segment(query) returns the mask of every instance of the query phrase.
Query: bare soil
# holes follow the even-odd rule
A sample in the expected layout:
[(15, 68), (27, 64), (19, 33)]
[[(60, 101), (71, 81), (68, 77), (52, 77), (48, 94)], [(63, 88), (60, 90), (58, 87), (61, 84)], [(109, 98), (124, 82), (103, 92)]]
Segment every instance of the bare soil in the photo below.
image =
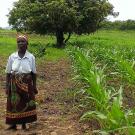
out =
[(7, 61), (2, 58), (0, 58), (0, 91), (1, 89), (0, 96), (0, 135), (91, 135), (90, 131), (86, 133), (86, 131), (90, 130), (89, 126), (86, 123), (86, 125), (79, 122), (79, 114), (75, 111), (73, 102), (72, 97), (70, 97), (66, 91), (70, 90), (68, 89), (72, 89), (73, 85), (71, 79), (71, 65), (69, 61), (67, 60), (60, 60), (56, 62), (44, 62), (41, 64), (37, 66), (38, 78), (37, 85), (39, 93), (36, 97), (36, 99), (39, 105), (37, 107), (37, 112), (38, 118), (37, 122), (31, 123), (26, 126), (30, 127), (26, 130), (22, 130), (20, 125), (18, 125), (18, 130), (16, 131), (10, 131), (4, 130), (8, 127), (5, 123), (5, 116), (6, 96), (4, 92), (5, 76), (3, 72)]

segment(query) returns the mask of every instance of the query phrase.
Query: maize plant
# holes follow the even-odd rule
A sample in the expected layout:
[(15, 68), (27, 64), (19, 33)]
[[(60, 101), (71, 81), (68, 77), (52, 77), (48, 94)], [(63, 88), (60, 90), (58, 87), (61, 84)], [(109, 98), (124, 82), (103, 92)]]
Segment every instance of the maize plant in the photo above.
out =
[(103, 134), (118, 133), (122, 134), (126, 133), (126, 135), (130, 135), (134, 134), (135, 130), (133, 126), (134, 120), (134, 110), (128, 110), (124, 109), (123, 104), (123, 97), (122, 93), (123, 89), (121, 85), (119, 90), (112, 91), (106, 88), (106, 75), (104, 74), (105, 64), (102, 68), (96, 65), (95, 60), (94, 58), (90, 57), (89, 52), (90, 51), (85, 51), (81, 49), (75, 47), (71, 47), (68, 51), (73, 63), (73, 69), (76, 75), (74, 79), (81, 82), (86, 86), (84, 88), (86, 93), (89, 97), (89, 99), (94, 101), (95, 105), (95, 109), (84, 113), (84, 114), (81, 118), (81, 120), (96, 119), (99, 123), (101, 127), (101, 129), (92, 132)]

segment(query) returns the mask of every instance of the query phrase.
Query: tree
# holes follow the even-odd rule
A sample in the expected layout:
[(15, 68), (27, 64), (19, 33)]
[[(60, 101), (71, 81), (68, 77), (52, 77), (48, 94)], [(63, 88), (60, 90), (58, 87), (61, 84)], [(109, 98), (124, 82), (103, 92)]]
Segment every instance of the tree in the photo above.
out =
[(122, 22), (121, 25), (120, 30), (135, 30), (135, 20), (132, 20), (128, 19), (128, 20)]
[(107, 21), (107, 20), (102, 22), (100, 25), (100, 28), (103, 29), (111, 30), (109, 29), (113, 30), (111, 29), (115, 30), (113, 29), (118, 30), (135, 30), (135, 20), (133, 20), (127, 19), (129, 20), (122, 21), (118, 20), (120, 21), (113, 21), (115, 22)]
[[(111, 15), (116, 15), (113, 11), (113, 6), (106, 0), (18, 0), (20, 1), (14, 3), (14, 7), (13, 8), (9, 13), (8, 18), (9, 16), (9, 24), (14, 28), (18, 30), (25, 30), (41, 34), (51, 33), (56, 35), (57, 43), (57, 47), (61, 47), (65, 46), (66, 43), (70, 37), (73, 32), (77, 34), (87, 33), (91, 33), (96, 31), (98, 28), (100, 23), (104, 20), (106, 16)], [(67, 39), (64, 38), (64, 34), (68, 34), (68, 35)]]

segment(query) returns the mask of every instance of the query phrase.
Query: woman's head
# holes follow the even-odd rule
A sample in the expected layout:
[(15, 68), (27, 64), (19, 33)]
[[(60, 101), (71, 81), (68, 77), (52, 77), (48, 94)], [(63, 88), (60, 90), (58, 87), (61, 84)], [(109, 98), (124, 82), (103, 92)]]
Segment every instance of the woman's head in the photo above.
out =
[(27, 49), (28, 42), (28, 38), (24, 35), (18, 35), (17, 38), (17, 44), (19, 51), (25, 52)]

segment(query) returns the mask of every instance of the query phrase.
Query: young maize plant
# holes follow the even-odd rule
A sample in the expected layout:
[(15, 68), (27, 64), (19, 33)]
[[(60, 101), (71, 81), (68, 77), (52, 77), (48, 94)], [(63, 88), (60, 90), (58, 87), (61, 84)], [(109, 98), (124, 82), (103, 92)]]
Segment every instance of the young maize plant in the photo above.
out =
[(112, 73), (110, 74), (117, 74), (121, 76), (121, 79), (122, 77), (124, 82), (124, 80), (126, 81), (130, 84), (134, 85), (135, 83), (135, 73), (134, 68), (135, 62), (134, 53), (133, 55), (134, 51), (131, 47), (131, 49), (127, 48), (122, 49), (120, 48), (115, 48), (117, 47), (113, 48), (111, 47), (107, 48), (100, 46), (96, 46), (90, 49), (90, 55), (91, 57), (95, 57), (96, 58), (96, 62), (100, 64), (100, 66), (106, 64), (108, 68)]
[(126, 133), (126, 135), (133, 135), (135, 132), (135, 128), (133, 127), (134, 119), (134, 115), (135, 111), (133, 110), (125, 110), (122, 104), (123, 103), (122, 90), (123, 90), (121, 85), (120, 88), (117, 93), (115, 93), (107, 88), (105, 82), (105, 78), (104, 71), (105, 65), (101, 70), (101, 68), (97, 66), (92, 57), (89, 57), (89, 51), (85, 52), (84, 50), (74, 47), (71, 47), (68, 51), (71, 58), (73, 62), (73, 68), (76, 74), (75, 79), (85, 84), (85, 91), (89, 97), (89, 99), (93, 100), (95, 104), (95, 109), (87, 112), (81, 117), (81, 120), (96, 119), (99, 123), (101, 127), (101, 129), (92, 132), (97, 133), (104, 134), (117, 133), (122, 134)]

